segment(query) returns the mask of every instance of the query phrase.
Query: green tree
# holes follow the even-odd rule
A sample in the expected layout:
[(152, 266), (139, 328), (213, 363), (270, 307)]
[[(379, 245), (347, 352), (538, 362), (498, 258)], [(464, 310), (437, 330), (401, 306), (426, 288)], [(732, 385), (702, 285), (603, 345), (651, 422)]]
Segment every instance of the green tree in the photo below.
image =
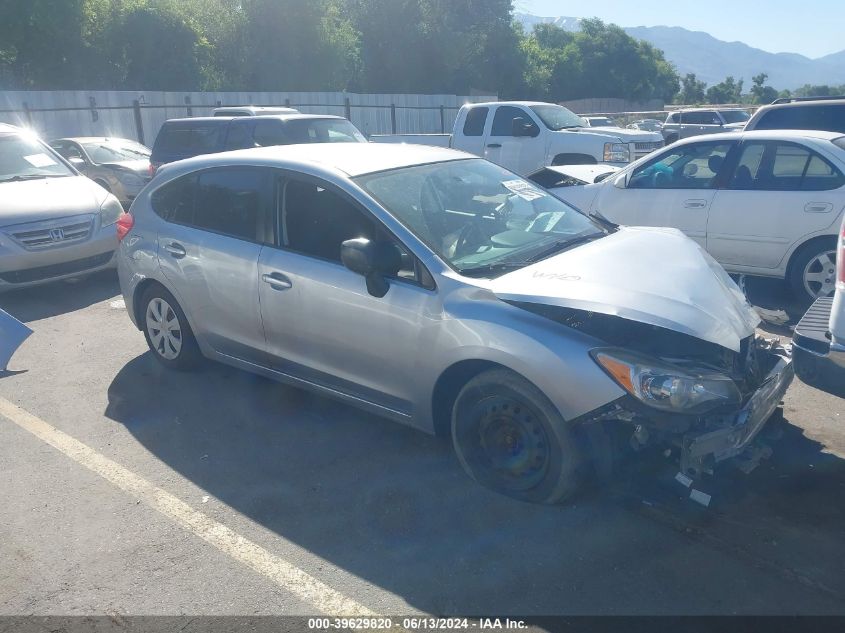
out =
[(697, 79), (697, 76), (693, 73), (689, 73), (680, 79), (681, 89), (676, 99), (677, 103), (685, 105), (693, 105), (702, 103), (705, 99), (705, 93), (707, 86), (706, 82)]
[(706, 98), (708, 103), (713, 104), (733, 104), (740, 103), (742, 95), (743, 79), (737, 81), (733, 76), (729, 76), (722, 82), (712, 86), (706, 91)]
[(752, 86), (750, 92), (753, 104), (768, 104), (778, 98), (778, 91), (772, 87), (765, 85), (768, 78), (767, 73), (760, 73), (752, 78)]

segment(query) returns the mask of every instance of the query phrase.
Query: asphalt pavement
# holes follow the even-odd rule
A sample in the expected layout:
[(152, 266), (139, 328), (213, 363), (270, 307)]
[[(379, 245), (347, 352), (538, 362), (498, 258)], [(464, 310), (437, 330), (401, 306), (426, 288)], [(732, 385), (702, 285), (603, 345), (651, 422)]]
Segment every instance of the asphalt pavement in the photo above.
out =
[[(545, 507), (523, 504), (487, 491), (465, 477), (448, 443), (347, 406), (223, 366), (208, 364), (196, 373), (173, 373), (158, 366), (125, 313), (113, 273), (0, 296), (0, 306), (34, 329), (0, 381), (0, 615), (201, 614), (210, 615), (317, 614), (341, 605), (372, 614), (772, 614), (845, 614), (845, 399), (796, 381), (786, 396), (783, 417), (770, 423), (765, 437), (774, 454), (748, 475), (727, 467), (699, 486), (713, 498), (708, 508), (689, 500), (670, 463), (659, 452), (621, 463), (608, 484), (591, 488), (565, 506)], [(778, 287), (764, 285), (754, 290), (778, 309)], [(771, 333), (789, 338), (788, 323), (765, 326)]]

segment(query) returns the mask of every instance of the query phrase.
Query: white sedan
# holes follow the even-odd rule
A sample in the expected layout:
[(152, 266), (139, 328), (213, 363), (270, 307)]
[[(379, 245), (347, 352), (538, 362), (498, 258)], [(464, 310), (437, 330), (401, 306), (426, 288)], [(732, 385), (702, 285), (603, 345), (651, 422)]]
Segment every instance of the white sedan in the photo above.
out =
[(816, 131), (770, 131), (717, 134), (683, 140), (629, 166), (603, 182), (575, 188), (577, 200), (571, 198), (570, 188), (552, 188), (554, 195), (619, 224), (645, 226), (676, 227), (701, 244), (728, 272), (787, 279), (796, 296), (807, 300), (833, 295), (836, 281), (835, 269), (837, 234), (845, 208), (845, 137), (840, 133)]

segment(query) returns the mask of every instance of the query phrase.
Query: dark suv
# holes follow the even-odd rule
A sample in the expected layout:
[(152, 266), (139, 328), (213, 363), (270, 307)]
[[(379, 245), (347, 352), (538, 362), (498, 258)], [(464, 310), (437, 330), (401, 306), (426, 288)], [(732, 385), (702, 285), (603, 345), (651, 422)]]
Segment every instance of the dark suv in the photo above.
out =
[(667, 145), (684, 138), (701, 135), (742, 130), (749, 119), (749, 115), (745, 110), (734, 108), (702, 108), (681, 110), (669, 114), (662, 128), (664, 139)]
[(760, 108), (749, 121), (745, 129), (750, 130), (800, 129), (839, 132), (845, 134), (845, 95), (835, 97), (815, 97), (783, 99), (778, 99), (770, 105)]
[(202, 117), (169, 120), (164, 123), (155, 140), (150, 161), (152, 172), (164, 164), (200, 155), (249, 148), (308, 143), (366, 142), (366, 138), (351, 122), (341, 117), (325, 115), (289, 114), (272, 116)]

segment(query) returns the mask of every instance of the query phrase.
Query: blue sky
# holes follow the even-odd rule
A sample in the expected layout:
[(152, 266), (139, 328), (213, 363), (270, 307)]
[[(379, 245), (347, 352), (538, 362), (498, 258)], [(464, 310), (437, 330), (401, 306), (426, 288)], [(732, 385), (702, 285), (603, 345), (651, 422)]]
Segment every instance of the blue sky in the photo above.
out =
[(692, 30), (705, 31), (717, 38), (728, 41), (741, 41), (770, 52), (795, 52), (814, 58), (845, 49), (845, 2), (841, 0), (766, 0), (751, 2), (728, 0), (603, 0), (596, 2), (564, 0), (514, 0), (517, 10), (544, 16), (596, 17), (624, 26), (654, 26), (658, 25), (679, 26)]

